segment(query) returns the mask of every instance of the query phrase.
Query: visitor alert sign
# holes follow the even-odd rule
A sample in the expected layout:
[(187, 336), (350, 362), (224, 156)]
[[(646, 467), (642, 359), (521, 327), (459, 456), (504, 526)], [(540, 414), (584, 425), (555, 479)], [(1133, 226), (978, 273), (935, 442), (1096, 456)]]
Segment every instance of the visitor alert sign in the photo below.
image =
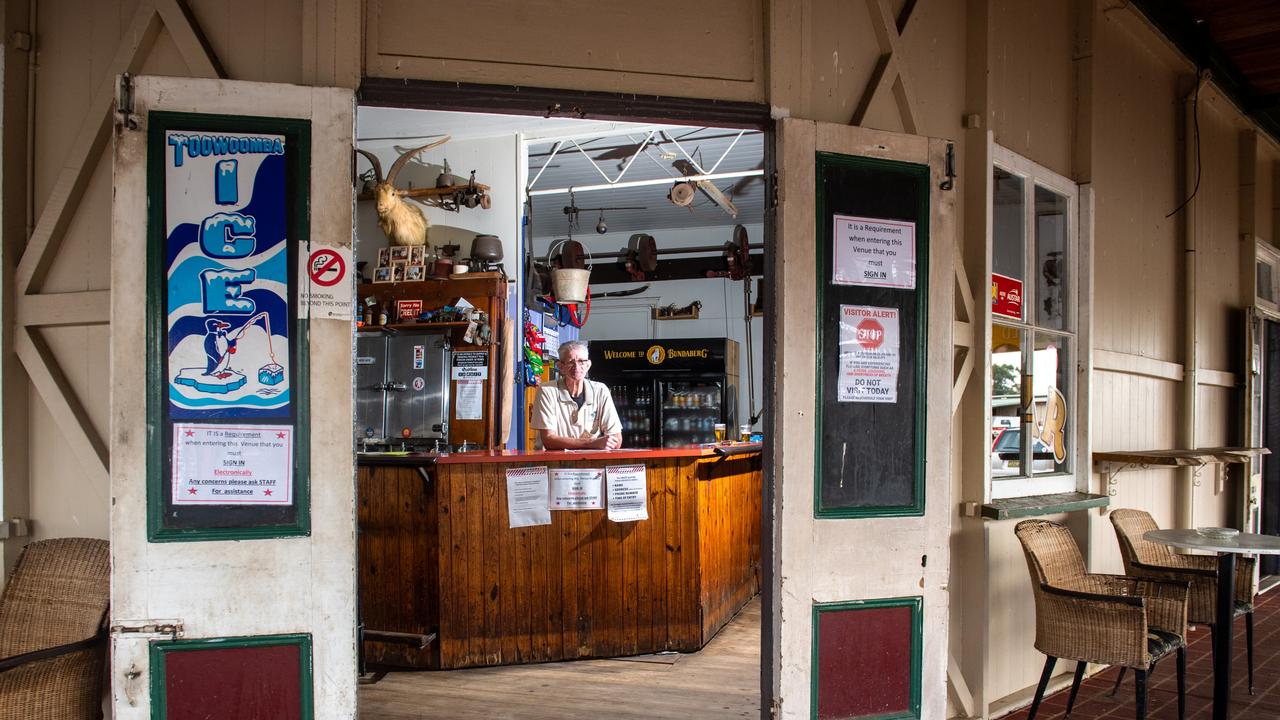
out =
[(899, 310), (895, 308), (849, 305), (840, 305), (838, 402), (897, 403), (897, 383), (901, 362), (900, 349)]

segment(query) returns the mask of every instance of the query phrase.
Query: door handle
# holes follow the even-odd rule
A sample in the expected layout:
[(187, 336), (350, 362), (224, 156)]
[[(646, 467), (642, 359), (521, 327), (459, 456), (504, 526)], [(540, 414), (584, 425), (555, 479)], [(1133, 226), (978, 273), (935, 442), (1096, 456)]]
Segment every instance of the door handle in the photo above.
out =
[(385, 384), (384, 389), (391, 391), (398, 391), (402, 392), (407, 390), (407, 385), (403, 383), (389, 382)]

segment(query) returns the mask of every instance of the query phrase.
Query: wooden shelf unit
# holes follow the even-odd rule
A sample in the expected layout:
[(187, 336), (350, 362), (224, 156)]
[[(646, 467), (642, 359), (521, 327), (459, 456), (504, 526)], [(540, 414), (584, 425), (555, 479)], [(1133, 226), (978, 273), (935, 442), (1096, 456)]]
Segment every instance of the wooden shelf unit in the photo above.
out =
[[(464, 442), (484, 448), (499, 449), (501, 444), (501, 430), (498, 425), (500, 403), (510, 402), (509, 391), (501, 387), (501, 332), (506, 315), (507, 280), (500, 272), (465, 274), (457, 279), (438, 279), (393, 283), (361, 283), (358, 288), (359, 297), (374, 296), (381, 302), (394, 304), (396, 300), (422, 300), (424, 310), (456, 304), (462, 299), (488, 314), (491, 333), (491, 344), (477, 345), (462, 343), (462, 334), (469, 323), (392, 323), (385, 327), (399, 331), (427, 331), (443, 329), (449, 332), (454, 344), (454, 351), (485, 351), (488, 355), (489, 369), (484, 391), (482, 420), (459, 420), (456, 416), (456, 406), (451, 402), (449, 422), (449, 442), (455, 446)], [(450, 398), (456, 397), (456, 381), (450, 380)]]

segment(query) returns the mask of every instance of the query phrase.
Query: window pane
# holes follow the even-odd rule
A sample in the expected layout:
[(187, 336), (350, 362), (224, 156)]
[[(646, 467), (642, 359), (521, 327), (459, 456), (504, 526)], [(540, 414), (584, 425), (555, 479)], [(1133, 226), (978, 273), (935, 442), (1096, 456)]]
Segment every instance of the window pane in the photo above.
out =
[(1070, 447), (1068, 442), (1071, 430), (1071, 410), (1068, 405), (1071, 369), (1068, 352), (1069, 340), (1065, 338), (1036, 335), (1032, 362), (1032, 391), (1034, 423), (1031, 427), (1033, 460), (1032, 465), (1033, 475), (1070, 472)]
[(995, 316), (1023, 320), (1022, 302), (1025, 267), (1025, 220), (1024, 182), (1022, 178), (1012, 175), (997, 167), (993, 175), (993, 196), (992, 305)]
[(1071, 320), (1069, 309), (1070, 267), (1071, 263), (1067, 241), (1068, 221), (1067, 215), (1068, 207), (1067, 198), (1037, 185), (1035, 191), (1036, 279), (1037, 325), (1053, 329), (1064, 330), (1069, 329)]
[(1260, 261), (1256, 263), (1256, 291), (1259, 298), (1269, 302), (1275, 303), (1274, 290), (1272, 283), (1272, 269), (1270, 264)]
[(991, 408), (992, 426), (991, 470), (993, 478), (1020, 477), (1023, 473), (1021, 430), (1019, 408), (1024, 371), (1023, 352), (1025, 333), (1016, 329), (998, 325), (992, 325), (992, 368), (991, 372), (992, 404)]

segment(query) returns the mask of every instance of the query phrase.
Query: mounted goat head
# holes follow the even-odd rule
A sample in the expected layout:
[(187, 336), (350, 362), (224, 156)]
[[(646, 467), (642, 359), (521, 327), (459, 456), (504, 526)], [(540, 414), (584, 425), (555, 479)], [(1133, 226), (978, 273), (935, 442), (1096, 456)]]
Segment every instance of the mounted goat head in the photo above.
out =
[(393, 245), (426, 245), (429, 222), (420, 208), (403, 200), (404, 191), (394, 187), (395, 179), (410, 159), (422, 152), (445, 143), (451, 138), (447, 137), (410, 150), (399, 156), (384, 179), (379, 159), (370, 152), (357, 148), (356, 151), (367, 158), (373, 166), (376, 182), (374, 190), (379, 226)]

